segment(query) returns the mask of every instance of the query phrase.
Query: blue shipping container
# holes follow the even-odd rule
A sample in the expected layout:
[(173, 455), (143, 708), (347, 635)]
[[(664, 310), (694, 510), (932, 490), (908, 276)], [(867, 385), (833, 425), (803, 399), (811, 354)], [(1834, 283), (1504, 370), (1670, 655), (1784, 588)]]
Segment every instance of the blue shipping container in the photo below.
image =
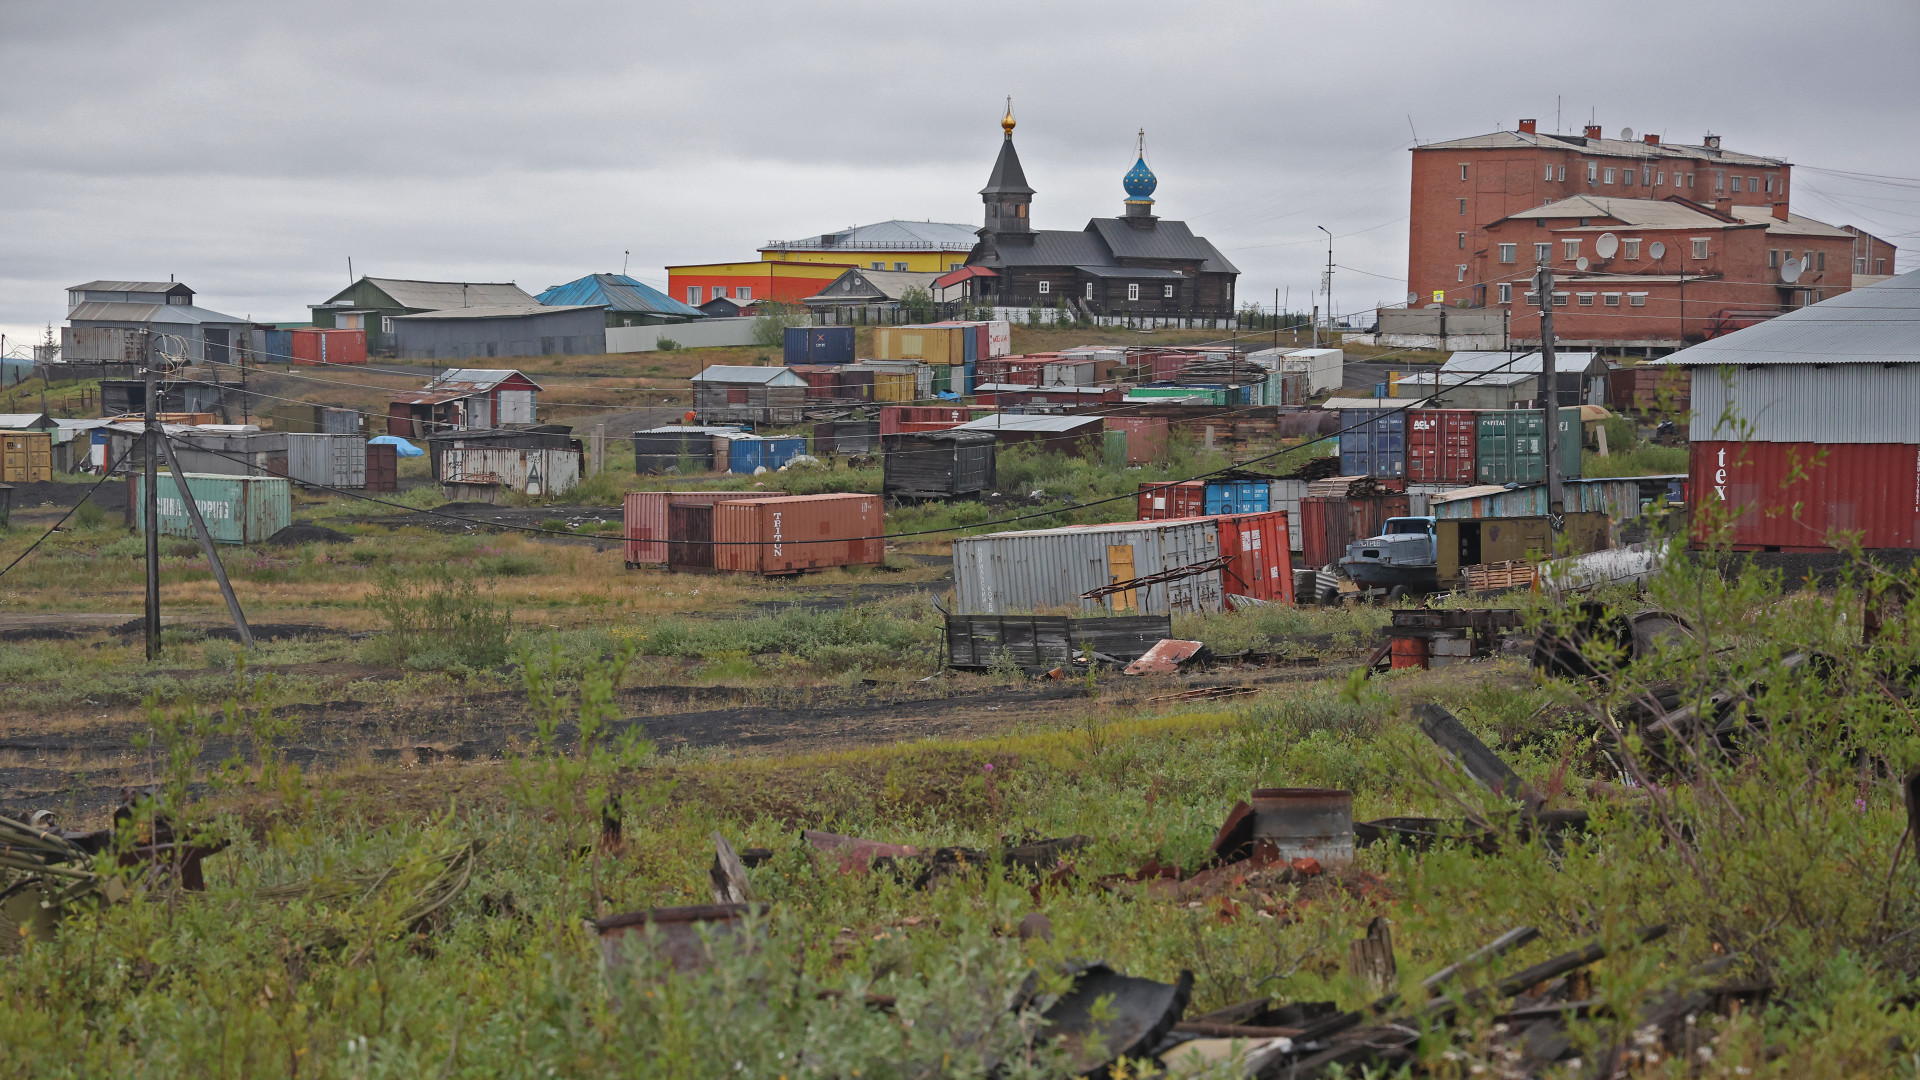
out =
[(963, 358), (977, 358), (978, 343), (982, 328), (974, 325), (963, 326), (963, 347), (962, 354)]
[(973, 358), (968, 358), (964, 366), (964, 388), (961, 392), (965, 394), (972, 394), (977, 384), (977, 360)]
[(802, 436), (785, 437), (735, 439), (731, 441), (728, 470), (736, 474), (751, 475), (759, 466), (775, 471), (794, 457), (806, 452), (807, 440)]
[(1342, 475), (1351, 476), (1367, 475), (1382, 478), (1399, 478), (1405, 475), (1406, 451), (1406, 412), (1398, 409), (1384, 410), (1341, 410), (1339, 444)]
[(827, 365), (852, 363), (855, 359), (854, 326), (828, 326), (824, 327), (789, 327), (785, 329), (783, 341), (783, 358), (785, 364)]
[(270, 329), (263, 332), (263, 347), (266, 355), (263, 359), (268, 363), (289, 364), (292, 358), (292, 330)]
[(1264, 512), (1269, 510), (1271, 485), (1266, 481), (1209, 481), (1204, 489), (1204, 512), (1208, 515), (1234, 514)]

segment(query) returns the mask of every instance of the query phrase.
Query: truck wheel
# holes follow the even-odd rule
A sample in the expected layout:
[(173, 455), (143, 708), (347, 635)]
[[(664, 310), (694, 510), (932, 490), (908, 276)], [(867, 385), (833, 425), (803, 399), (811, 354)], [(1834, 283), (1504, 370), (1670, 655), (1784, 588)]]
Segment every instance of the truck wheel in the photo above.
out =
[(1337, 606), (1339, 602), (1339, 589), (1335, 586), (1328, 585), (1322, 587), (1317, 594), (1316, 601), (1319, 606), (1328, 607)]
[(1401, 600), (1406, 596), (1408, 591), (1405, 585), (1395, 585), (1389, 591), (1387, 595), (1387, 600), (1389, 604), (1396, 603)]

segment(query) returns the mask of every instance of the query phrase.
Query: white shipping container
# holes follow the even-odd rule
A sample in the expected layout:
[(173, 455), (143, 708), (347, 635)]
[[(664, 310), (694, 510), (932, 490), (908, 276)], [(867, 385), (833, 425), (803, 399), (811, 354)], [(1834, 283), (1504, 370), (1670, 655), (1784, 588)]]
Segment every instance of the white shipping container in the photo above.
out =
[(1305, 372), (1309, 374), (1309, 393), (1315, 395), (1344, 387), (1344, 355), (1341, 349), (1323, 348), (1289, 348), (1263, 350), (1249, 354), (1244, 358), (1271, 372)]
[(1225, 610), (1221, 572), (1215, 570), (1140, 587), (1127, 594), (1112, 594), (1097, 600), (1083, 600), (1080, 594), (1116, 581), (1133, 579), (1203, 563), (1219, 557), (1218, 527), (1211, 518), (1141, 521), (959, 538), (952, 543), (958, 614), (1028, 613), (1061, 608), (1141, 614), (1204, 613)]
[(1293, 479), (1277, 479), (1270, 482), (1269, 509), (1285, 511), (1288, 524), (1290, 551), (1303, 552), (1300, 499), (1308, 493), (1308, 481)]
[(334, 488), (364, 488), (366, 484), (366, 441), (359, 435), (288, 433), (282, 437), (286, 438), (287, 475), (296, 482)]
[(1093, 363), (1063, 362), (1042, 364), (1041, 387), (1064, 386), (1093, 386), (1095, 382), (1095, 370), (1097, 366)]
[(561, 494), (574, 488), (580, 480), (578, 453), (571, 449), (549, 448), (545, 449), (476, 446), (472, 447), (450, 447), (443, 452), (441, 482), (454, 490), (450, 494), (457, 499), (485, 501), (505, 490), (536, 496)]
[(984, 328), (988, 336), (988, 356), (995, 357), (1011, 355), (1011, 345), (1010, 320), (988, 321)]

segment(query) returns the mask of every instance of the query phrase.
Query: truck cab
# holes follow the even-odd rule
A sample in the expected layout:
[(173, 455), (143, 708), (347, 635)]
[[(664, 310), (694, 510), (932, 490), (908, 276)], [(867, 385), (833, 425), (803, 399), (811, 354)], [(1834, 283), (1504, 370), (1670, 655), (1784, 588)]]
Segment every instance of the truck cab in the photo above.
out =
[(1385, 521), (1381, 535), (1351, 543), (1340, 563), (1341, 569), (1363, 589), (1386, 589), (1396, 594), (1411, 591), (1430, 591), (1437, 587), (1437, 551), (1435, 517), (1393, 517)]

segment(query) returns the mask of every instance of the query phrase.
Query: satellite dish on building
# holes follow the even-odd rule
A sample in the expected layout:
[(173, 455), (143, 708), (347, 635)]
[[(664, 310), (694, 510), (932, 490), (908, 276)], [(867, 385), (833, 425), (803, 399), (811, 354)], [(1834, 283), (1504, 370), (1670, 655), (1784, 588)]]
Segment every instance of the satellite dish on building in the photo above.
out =
[(1577, 270), (1584, 271), (1588, 269), (1590, 265), (1590, 261), (1585, 257), (1581, 257), (1576, 260), (1575, 266)]
[(1650, 244), (1649, 250), (1651, 257), (1656, 261), (1664, 257), (1666, 250), (1664, 243), (1659, 241), (1655, 241)]
[(1619, 246), (1619, 238), (1610, 232), (1601, 234), (1596, 240), (1595, 245), (1596, 253), (1603, 259), (1611, 258), (1617, 253)]
[(1780, 271), (1782, 280), (1789, 284), (1795, 283), (1804, 272), (1804, 262), (1797, 258), (1788, 258), (1782, 265)]
[(1620, 140), (1629, 142), (1633, 141), (1635, 134), (1630, 127), (1623, 127), (1620, 132)]

